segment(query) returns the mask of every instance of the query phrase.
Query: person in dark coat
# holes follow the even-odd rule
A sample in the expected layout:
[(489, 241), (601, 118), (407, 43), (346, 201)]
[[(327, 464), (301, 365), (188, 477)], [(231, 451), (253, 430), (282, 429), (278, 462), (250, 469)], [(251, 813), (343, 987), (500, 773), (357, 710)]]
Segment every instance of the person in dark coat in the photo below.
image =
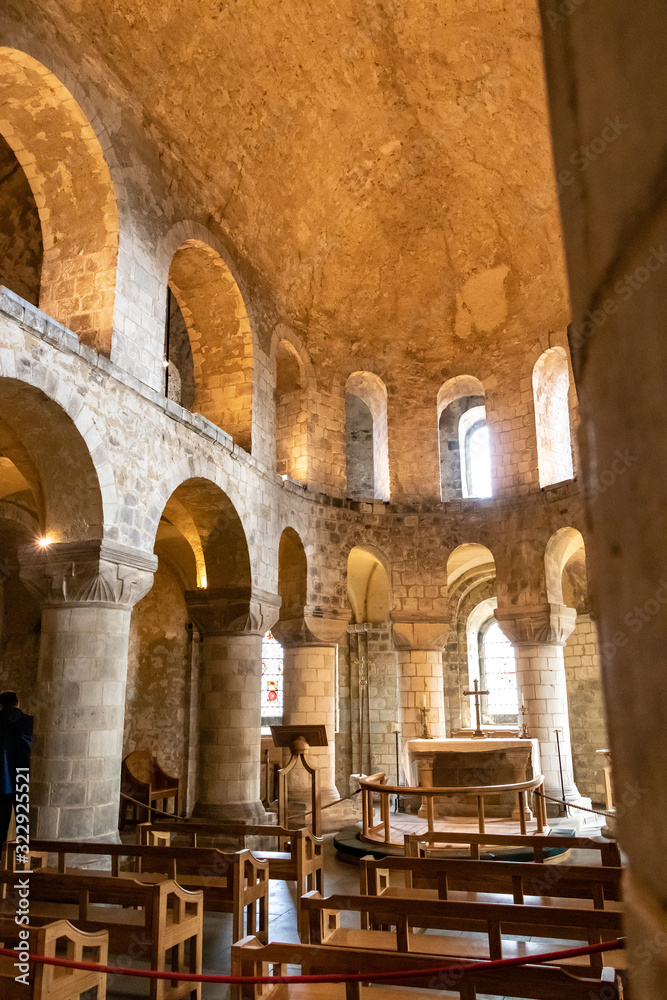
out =
[(16, 784), (16, 773), (18, 768), (29, 768), (33, 728), (33, 717), (22, 712), (19, 707), (19, 699), (15, 692), (8, 691), (0, 694), (0, 845), (6, 842), (12, 811), (15, 806)]

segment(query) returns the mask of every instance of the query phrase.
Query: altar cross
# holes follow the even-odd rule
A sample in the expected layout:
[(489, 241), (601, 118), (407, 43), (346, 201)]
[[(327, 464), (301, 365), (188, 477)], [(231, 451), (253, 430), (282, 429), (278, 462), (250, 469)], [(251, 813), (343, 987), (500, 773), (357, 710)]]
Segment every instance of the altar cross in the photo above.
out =
[(475, 700), (476, 720), (476, 728), (473, 734), (473, 738), (486, 738), (487, 734), (481, 729), (481, 697), (489, 694), (490, 692), (486, 690), (479, 691), (479, 682), (476, 678), (474, 681), (474, 690), (463, 691), (464, 696), (474, 696)]

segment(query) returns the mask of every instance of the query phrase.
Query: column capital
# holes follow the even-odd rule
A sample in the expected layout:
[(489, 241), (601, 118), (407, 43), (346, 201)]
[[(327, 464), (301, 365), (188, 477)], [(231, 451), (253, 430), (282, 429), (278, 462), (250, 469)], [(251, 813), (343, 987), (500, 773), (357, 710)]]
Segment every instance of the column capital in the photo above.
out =
[(277, 618), (281, 600), (279, 596), (256, 589), (244, 588), (197, 589), (185, 593), (185, 600), (189, 615), (197, 628), (202, 635), (230, 635), (242, 633), (262, 636), (272, 628)]
[(502, 631), (514, 645), (564, 645), (575, 627), (577, 615), (576, 610), (563, 605), (551, 604), (510, 609), (496, 609), (494, 613)]
[(330, 610), (325, 612), (319, 607), (307, 605), (282, 609), (279, 619), (273, 627), (273, 634), (284, 647), (307, 646), (336, 646), (349, 625), (350, 612), (343, 610), (338, 611)]
[(397, 649), (405, 649), (442, 651), (448, 638), (450, 627), (450, 620), (441, 618), (437, 620), (416, 619), (392, 620), (392, 632), (394, 644)]
[(116, 607), (130, 609), (147, 594), (153, 583), (153, 577), (157, 567), (157, 556), (107, 539), (77, 542), (54, 543), (43, 548), (24, 546), (19, 551), (21, 580), (43, 608), (56, 607)]

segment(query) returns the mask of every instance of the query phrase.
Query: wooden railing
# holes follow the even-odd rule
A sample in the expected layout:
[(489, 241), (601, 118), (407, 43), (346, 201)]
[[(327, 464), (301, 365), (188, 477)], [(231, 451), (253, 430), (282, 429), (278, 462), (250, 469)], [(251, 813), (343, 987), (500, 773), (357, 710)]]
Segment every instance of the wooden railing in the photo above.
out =
[[(495, 795), (504, 792), (515, 792), (518, 798), (519, 824), (521, 834), (527, 834), (526, 819), (527, 795), (533, 793), (533, 807), (537, 824), (537, 833), (543, 833), (547, 827), (546, 806), (544, 797), (534, 793), (543, 790), (544, 778), (541, 774), (528, 781), (508, 784), (471, 786), (428, 787), (387, 785), (385, 773), (377, 773), (360, 780), (362, 803), (362, 838), (378, 843), (377, 834), (382, 833), (384, 844), (403, 847), (403, 833), (397, 841), (391, 840), (391, 797), (395, 795), (421, 797), (426, 816), (428, 833), (435, 832), (435, 818), (434, 803), (437, 798), (457, 795), (477, 798), (477, 816), (480, 835), (485, 832), (484, 800), (486, 796)], [(374, 799), (375, 795), (379, 795), (380, 823), (376, 825)]]

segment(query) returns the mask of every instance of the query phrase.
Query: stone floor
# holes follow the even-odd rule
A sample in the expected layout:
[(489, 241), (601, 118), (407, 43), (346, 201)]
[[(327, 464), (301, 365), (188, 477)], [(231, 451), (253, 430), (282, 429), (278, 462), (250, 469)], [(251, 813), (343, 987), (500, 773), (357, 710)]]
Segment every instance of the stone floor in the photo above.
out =
[[(206, 914), (204, 928), (204, 974), (228, 974), (230, 967), (231, 943), (231, 914)], [(270, 882), (270, 936), (273, 941), (298, 942), (296, 922), (296, 896), (294, 886), (283, 882)], [(358, 866), (339, 860), (333, 847), (333, 833), (325, 836), (325, 893), (358, 893)], [(423, 996), (437, 997), (443, 1000), (458, 999), (458, 994), (440, 991), (410, 991), (392, 987), (381, 990), (365, 987), (361, 996), (367, 1000), (378, 1000), (381, 992), (385, 1000), (418, 1000)], [(109, 977), (108, 1000), (131, 1000), (148, 997), (148, 981), (119, 977)], [(230, 987), (224, 985), (203, 984), (201, 1000), (228, 1000)], [(599, 864), (599, 854), (595, 852), (574, 851), (571, 859), (581, 864)], [(308, 996), (307, 987), (303, 987), (290, 993), (290, 1000), (305, 1000)], [(342, 985), (332, 989), (330, 997), (344, 1000), (345, 991)], [(553, 829), (567, 822), (563, 821), (549, 821)], [(563, 941), (563, 947), (573, 947), (572, 941)], [(548, 944), (555, 947), (561, 943), (550, 940)], [(351, 914), (349, 926), (355, 926)], [(478, 1000), (488, 1000), (481, 994)], [(524, 938), (519, 940), (540, 940)], [(596, 831), (586, 831), (589, 835)], [(514, 1000), (508, 997), (503, 1000)]]

